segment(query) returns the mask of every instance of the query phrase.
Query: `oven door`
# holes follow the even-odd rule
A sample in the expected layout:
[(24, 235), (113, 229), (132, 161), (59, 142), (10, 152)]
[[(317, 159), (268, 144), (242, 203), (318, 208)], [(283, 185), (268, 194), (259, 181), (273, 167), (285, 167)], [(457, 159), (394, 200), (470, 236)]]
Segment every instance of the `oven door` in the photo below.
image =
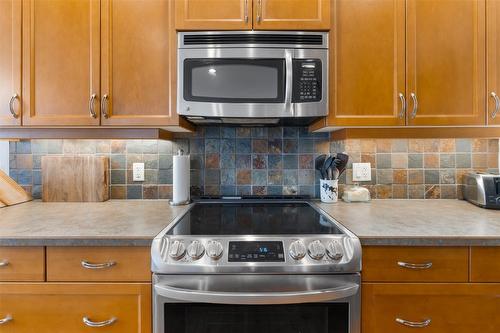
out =
[(154, 333), (226, 333), (230, 332), (289, 333), (360, 333), (360, 279), (358, 274), (350, 275), (202, 275), (154, 276)]
[(178, 49), (178, 114), (189, 116), (240, 118), (257, 117), (261, 118), (288, 117), (293, 117), (292, 98), (292, 62), (293, 50), (283, 49), (237, 48), (223, 48), (219, 49)]

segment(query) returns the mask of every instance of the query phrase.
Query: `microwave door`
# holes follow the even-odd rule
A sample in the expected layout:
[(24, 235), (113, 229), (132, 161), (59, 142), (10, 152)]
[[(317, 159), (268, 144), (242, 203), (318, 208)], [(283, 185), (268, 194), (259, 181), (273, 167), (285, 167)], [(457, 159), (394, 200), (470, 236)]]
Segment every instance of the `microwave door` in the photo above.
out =
[(221, 118), (266, 118), (293, 117), (292, 102), (292, 62), (293, 50), (273, 49), (240, 48), (236, 49), (228, 48), (226, 49), (179, 49), (178, 64), (178, 113), (182, 115)]

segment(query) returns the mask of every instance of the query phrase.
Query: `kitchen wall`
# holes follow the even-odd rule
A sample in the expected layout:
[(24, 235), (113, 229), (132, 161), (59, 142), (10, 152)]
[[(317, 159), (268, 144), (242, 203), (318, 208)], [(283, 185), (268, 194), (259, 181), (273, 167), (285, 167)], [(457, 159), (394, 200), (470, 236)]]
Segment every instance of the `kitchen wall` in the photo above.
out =
[[(172, 154), (180, 148), (191, 154), (191, 182), (193, 195), (278, 194), (304, 194), (318, 197), (319, 177), (314, 168), (314, 158), (322, 153), (346, 151), (351, 157), (351, 162), (372, 162), (372, 181), (364, 184), (369, 188), (374, 198), (460, 198), (460, 185), (463, 173), (474, 170), (498, 172), (498, 139), (472, 139), (348, 140), (330, 142), (328, 133), (308, 133), (306, 128), (294, 127), (261, 128), (205, 127), (192, 134), (179, 134), (174, 141), (152, 140), (39, 140), (10, 142), (10, 175), (36, 197), (41, 197), (41, 156), (48, 154), (92, 154), (109, 156), (111, 163), (111, 197), (117, 199), (147, 199), (170, 198), (172, 191)], [(133, 182), (131, 169), (134, 162), (145, 162), (145, 182)], [(341, 179), (341, 190), (348, 184), (352, 184), (352, 170), (348, 169)]]

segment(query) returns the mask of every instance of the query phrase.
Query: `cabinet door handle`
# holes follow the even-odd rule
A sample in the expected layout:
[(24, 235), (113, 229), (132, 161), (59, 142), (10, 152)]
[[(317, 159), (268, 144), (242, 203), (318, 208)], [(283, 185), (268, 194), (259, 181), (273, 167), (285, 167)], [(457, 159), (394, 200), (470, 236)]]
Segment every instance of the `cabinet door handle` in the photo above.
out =
[(406, 113), (406, 101), (405, 97), (403, 93), (399, 93), (399, 97), (401, 102), (401, 110), (399, 116), (400, 119), (403, 119)]
[(112, 261), (104, 263), (91, 263), (87, 261), (83, 260), (81, 262), (82, 267), (88, 269), (101, 269), (110, 268), (116, 265), (116, 262)]
[(95, 100), (97, 96), (95, 93), (91, 95), (89, 101), (89, 111), (92, 118), (97, 118), (97, 115), (94, 109)]
[(422, 328), (426, 327), (431, 323), (431, 319), (427, 319), (423, 321), (419, 322), (408, 321), (400, 318), (395, 318), (396, 322), (405, 326), (411, 327), (414, 328)]
[(19, 96), (16, 92), (10, 99), (9, 104), (9, 109), (13, 117), (17, 119), (19, 115), (15, 112), (14, 107), (14, 101), (19, 98)]
[(0, 319), (0, 325), (6, 324), (7, 323), (13, 320), (12, 316), (10, 315), (6, 315), (4, 318)]
[(107, 111), (107, 106), (109, 98), (110, 97), (106, 94), (104, 94), (101, 101), (101, 111), (103, 115), (105, 118), (109, 118), (109, 115)]
[(258, 0), (257, 17), (257, 22), (260, 23), (262, 19), (262, 0)]
[(0, 267), (4, 267), (9, 265), (9, 261), (6, 259), (2, 259), (4, 260), (0, 260)]
[(97, 322), (95, 322), (91, 320), (87, 317), (83, 317), (83, 322), (86, 326), (91, 327), (102, 327), (109, 326), (116, 322), (117, 320), (117, 318), (113, 317), (111, 319), (103, 321)]
[(245, 0), (244, 3), (244, 19), (245, 23), (248, 23), (248, 0)]
[(417, 97), (415, 93), (411, 93), (410, 95), (413, 101), (413, 108), (411, 116), (413, 120), (416, 116), (418, 111), (418, 101)]
[(419, 264), (410, 263), (399, 261), (396, 263), (401, 267), (411, 269), (428, 269), (432, 267), (432, 262), (430, 262)]
[(500, 99), (498, 95), (494, 92), (491, 92), (490, 96), (495, 100), (495, 110), (492, 112), (491, 117), (493, 119), (495, 119), (500, 109)]

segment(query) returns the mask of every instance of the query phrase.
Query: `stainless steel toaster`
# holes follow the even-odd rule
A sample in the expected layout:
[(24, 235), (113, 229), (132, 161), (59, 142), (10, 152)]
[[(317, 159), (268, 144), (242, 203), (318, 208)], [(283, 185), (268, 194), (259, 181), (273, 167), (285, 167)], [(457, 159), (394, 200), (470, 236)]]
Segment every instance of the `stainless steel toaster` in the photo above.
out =
[(472, 203), (481, 207), (493, 209), (500, 209), (500, 175), (485, 173), (469, 173), (464, 176), (464, 191), (463, 189), (464, 199)]

